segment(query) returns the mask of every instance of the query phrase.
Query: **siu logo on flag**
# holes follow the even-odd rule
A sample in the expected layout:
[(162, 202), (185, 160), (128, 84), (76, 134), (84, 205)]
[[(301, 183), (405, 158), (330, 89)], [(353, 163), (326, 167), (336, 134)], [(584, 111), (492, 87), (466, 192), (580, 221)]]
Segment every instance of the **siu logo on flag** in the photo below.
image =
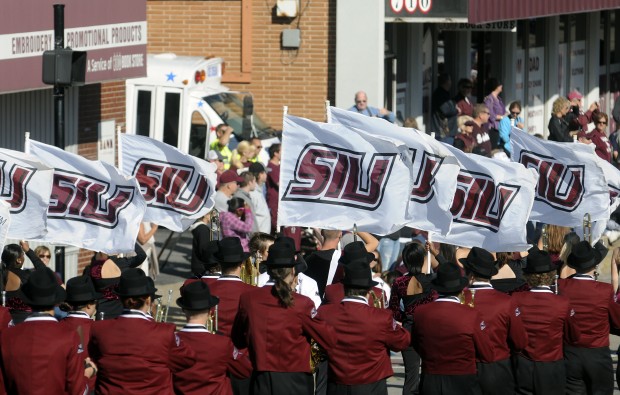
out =
[(125, 186), (118, 186), (111, 192), (109, 183), (78, 173), (71, 172), (55, 168), (52, 190), (48, 212), (48, 218), (54, 218), (81, 221), (107, 228), (112, 228), (117, 225), (119, 215), (132, 201), (136, 192), (135, 187)]
[(367, 153), (354, 151), (316, 143), (310, 143), (305, 146), (298, 157), (294, 171), (294, 178), (286, 187), (282, 200), (295, 201), (317, 202), (326, 204), (343, 205), (373, 211), (381, 204), (389, 177), (398, 153), (375, 153), (371, 156), (366, 169), (362, 169), (362, 164)]
[(512, 185), (504, 183), (495, 184), (493, 178), (486, 174), (474, 172), (468, 172), (461, 170), (457, 178), (457, 187), (451, 210), (454, 221), (485, 228), (495, 233), (499, 231), (502, 218), (516, 197), (521, 187), (517, 185)]
[[(444, 160), (443, 157), (423, 151), (421, 157), (417, 166), (418, 170), (418, 174), (414, 176), (414, 184), (411, 196), (411, 200), (420, 203), (425, 203), (432, 199), (434, 195), (433, 186), (435, 182), (435, 176), (439, 170)], [(415, 168), (418, 151), (420, 150), (410, 149), (412, 156), (412, 162)]]
[(537, 170), (539, 174), (539, 178), (535, 193), (535, 200), (540, 201), (556, 209), (568, 212), (574, 211), (579, 205), (583, 199), (584, 193), (585, 165), (567, 165), (558, 161), (554, 158), (529, 151), (523, 150), (520, 154), (519, 162), (527, 168), (532, 168)]
[(206, 177), (202, 176), (194, 167), (185, 165), (144, 158), (136, 162), (132, 174), (137, 180), (140, 186), (142, 194), (148, 206), (176, 212), (186, 215), (192, 215), (200, 211), (206, 203), (211, 190)]
[(36, 170), (32, 168), (25, 167), (14, 164), (8, 168), (8, 163), (4, 160), (0, 160), (0, 199), (5, 200), (10, 206), (10, 213), (15, 214), (20, 213), (26, 207), (27, 199), (27, 195), (26, 191), (29, 183)]

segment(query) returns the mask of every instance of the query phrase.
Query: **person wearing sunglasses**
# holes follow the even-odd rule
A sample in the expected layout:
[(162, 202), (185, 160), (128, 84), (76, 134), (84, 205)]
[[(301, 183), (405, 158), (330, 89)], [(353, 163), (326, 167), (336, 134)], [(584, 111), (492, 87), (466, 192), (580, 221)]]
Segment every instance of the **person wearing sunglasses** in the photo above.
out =
[(520, 129), (524, 129), (524, 121), (521, 115), (522, 110), (520, 101), (513, 101), (509, 106), (509, 112), (508, 116), (504, 117), (499, 123), (499, 130), (500, 144), (504, 149), (509, 156), (512, 152), (512, 149), (510, 141), (510, 136), (512, 127), (516, 127)]
[(610, 142), (607, 136), (607, 126), (609, 122), (609, 118), (607, 114), (602, 112), (595, 112), (592, 118), (594, 123), (595, 127), (589, 134), (593, 144), (596, 146), (595, 151), (598, 156), (606, 161), (611, 162), (611, 156), (612, 150)]

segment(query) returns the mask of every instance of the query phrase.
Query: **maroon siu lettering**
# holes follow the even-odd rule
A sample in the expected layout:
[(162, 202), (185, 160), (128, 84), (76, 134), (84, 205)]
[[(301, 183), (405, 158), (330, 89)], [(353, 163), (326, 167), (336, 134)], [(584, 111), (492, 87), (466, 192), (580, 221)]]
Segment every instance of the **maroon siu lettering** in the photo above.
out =
[(0, 160), (0, 199), (6, 201), (10, 206), (10, 214), (17, 214), (25, 209), (27, 202), (27, 192), (28, 185), (37, 169), (20, 166), (16, 164), (9, 165), (7, 161), (4, 160)]

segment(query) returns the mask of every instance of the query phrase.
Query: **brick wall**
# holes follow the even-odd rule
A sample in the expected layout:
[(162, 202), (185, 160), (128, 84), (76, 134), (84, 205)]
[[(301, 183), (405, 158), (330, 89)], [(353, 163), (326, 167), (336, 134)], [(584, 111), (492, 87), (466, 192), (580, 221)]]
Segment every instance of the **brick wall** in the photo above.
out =
[[(300, 19), (291, 20), (275, 17), (275, 0), (252, 0), (251, 48), (251, 68), (250, 83), (226, 83), (232, 89), (249, 91), (254, 94), (256, 111), (270, 124), (279, 129), (282, 124), (282, 107), (288, 105), (290, 113), (320, 121), (324, 120), (324, 103), (326, 99), (334, 100), (335, 51), (335, 0), (312, 2), (301, 0), (303, 13)], [(174, 52), (183, 55), (215, 55), (225, 59), (227, 72), (241, 73), (241, 1), (158, 1), (152, 0), (147, 2), (148, 33), (148, 53)], [(297, 27), (298, 20), (301, 33), (301, 47), (297, 50), (284, 50), (280, 48), (282, 30)]]

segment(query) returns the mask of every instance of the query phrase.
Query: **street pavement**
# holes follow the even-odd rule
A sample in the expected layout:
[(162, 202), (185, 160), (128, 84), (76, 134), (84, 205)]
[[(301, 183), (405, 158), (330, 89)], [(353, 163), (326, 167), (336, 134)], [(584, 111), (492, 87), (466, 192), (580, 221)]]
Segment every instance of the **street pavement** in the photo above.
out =
[[(176, 233), (171, 235), (170, 231), (160, 228), (156, 235), (156, 242), (160, 255), (160, 274), (155, 281), (159, 294), (163, 295), (163, 303), (167, 304), (168, 290), (172, 290), (168, 313), (168, 321), (176, 324), (180, 327), (184, 322), (184, 317), (180, 308), (174, 303), (179, 296), (179, 289), (185, 279), (191, 277), (190, 266), (192, 243), (192, 234), (188, 231), (181, 234)], [(388, 379), (388, 395), (394, 395), (401, 394), (404, 380), (404, 369), (400, 353), (392, 353), (392, 363), (394, 371), (394, 376)], [(601, 265), (599, 281), (610, 282), (610, 265), (611, 251)], [(617, 361), (616, 351), (620, 344), (620, 337), (610, 335), (610, 350), (614, 364), (614, 372)], [(620, 391), (615, 383), (614, 395), (620, 395)], [(613, 247), (620, 247), (620, 240), (615, 243)], [(164, 244), (168, 245), (165, 251), (161, 249)]]

